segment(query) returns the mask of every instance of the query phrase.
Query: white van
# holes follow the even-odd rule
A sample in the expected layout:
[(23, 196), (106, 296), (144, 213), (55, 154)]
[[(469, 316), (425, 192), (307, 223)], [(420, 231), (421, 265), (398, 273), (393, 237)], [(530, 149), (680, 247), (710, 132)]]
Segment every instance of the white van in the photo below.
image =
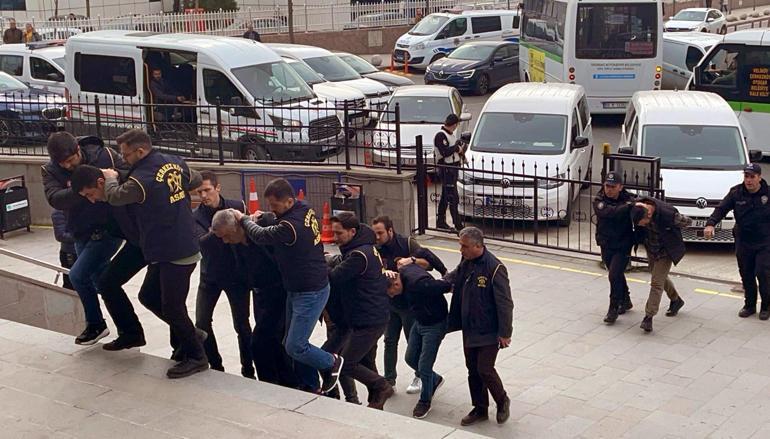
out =
[[(84, 33), (70, 38), (66, 44), (66, 83), (68, 95), (74, 103), (71, 116), (92, 123), (96, 122), (94, 99), (100, 99), (100, 124), (121, 129), (135, 126), (147, 129), (161, 147), (176, 148), (178, 153), (201, 154), (199, 147), (204, 146), (203, 155), (217, 155), (218, 119), (227, 154), (237, 158), (283, 160), (322, 160), (336, 151), (338, 137), (341, 133), (341, 123), (335, 110), (319, 99), (301, 78), (276, 54), (261, 44), (247, 39), (189, 34), (158, 34), (147, 32), (110, 30)], [(159, 68), (169, 86), (192, 106), (159, 105), (150, 89), (151, 71)], [(216, 104), (220, 102), (220, 114), (216, 114)]]
[(667, 89), (685, 89), (694, 69), (703, 57), (713, 46), (721, 41), (723, 37), (721, 35), (699, 32), (675, 33), (667, 32), (662, 34), (663, 38), (663, 65), (662, 88)]
[[(469, 165), (461, 171), (458, 186), (460, 198), (460, 213), (469, 217), (518, 220), (557, 220), (560, 225), (568, 225), (572, 218), (573, 206), (579, 193), (579, 185), (566, 183), (563, 179), (581, 180), (590, 174), (591, 161), (594, 151), (591, 122), (586, 95), (582, 86), (562, 83), (516, 83), (503, 86), (489, 98), (481, 111), (466, 154)], [(534, 175), (547, 178), (539, 180), (536, 191)]]
[[(662, 184), (667, 201), (673, 205), (683, 214), (694, 219), (693, 226), (682, 231), (685, 241), (704, 241), (703, 230), (710, 215), (731, 187), (741, 182), (743, 177), (743, 169), (750, 159), (740, 124), (735, 114), (726, 101), (716, 94), (696, 91), (645, 91), (635, 93), (629, 104), (622, 130), (619, 153), (660, 157)], [(707, 242), (733, 242), (734, 217), (730, 214), (717, 227), (715, 238)], [(760, 152), (751, 152), (754, 157)]]
[(423, 69), (436, 60), (446, 56), (461, 44), (468, 41), (497, 40), (518, 41), (520, 22), (519, 12), (506, 10), (472, 10), (455, 13), (447, 12), (430, 14), (422, 19), (407, 33), (401, 36), (397, 41), (393, 51), (393, 58), (395, 63), (400, 64), (407, 62), (410, 67)]
[(60, 95), (64, 95), (64, 58), (65, 54), (64, 41), (49, 41), (25, 44), (6, 44), (0, 45), (0, 70), (14, 77), (31, 88)]

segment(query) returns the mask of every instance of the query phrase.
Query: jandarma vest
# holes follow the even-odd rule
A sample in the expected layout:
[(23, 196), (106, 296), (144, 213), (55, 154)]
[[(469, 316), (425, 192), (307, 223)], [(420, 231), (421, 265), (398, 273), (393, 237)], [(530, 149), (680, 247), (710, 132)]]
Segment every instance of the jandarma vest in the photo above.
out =
[(305, 292), (322, 290), (328, 283), (328, 270), (324, 255), (324, 248), (321, 242), (320, 228), (314, 210), (302, 201), (297, 200), (293, 206), (281, 216), (277, 218), (279, 222), (288, 224), (295, 232), (295, 240), (290, 243), (273, 246), (275, 259), (279, 267), (285, 288), (290, 292)]
[(139, 233), (139, 243), (147, 262), (170, 262), (192, 256), (199, 251), (199, 245), (193, 230), (193, 217), (188, 189), (190, 180), (190, 172), (187, 164), (179, 157), (164, 154), (154, 150), (147, 156), (138, 162), (132, 170), (129, 177), (139, 183), (144, 193), (144, 199), (140, 203), (129, 205), (129, 209), (136, 219)]

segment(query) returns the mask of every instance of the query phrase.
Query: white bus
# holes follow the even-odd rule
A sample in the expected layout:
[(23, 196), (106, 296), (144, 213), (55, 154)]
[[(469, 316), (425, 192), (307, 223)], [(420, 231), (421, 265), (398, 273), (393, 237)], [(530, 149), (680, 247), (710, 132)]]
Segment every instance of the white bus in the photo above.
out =
[(624, 113), (628, 102), (636, 91), (660, 89), (662, 72), (662, 9), (660, 0), (526, 0), (524, 4), (520, 43), (520, 76), (523, 81), (540, 82), (562, 82), (582, 85), (587, 92), (590, 113)]

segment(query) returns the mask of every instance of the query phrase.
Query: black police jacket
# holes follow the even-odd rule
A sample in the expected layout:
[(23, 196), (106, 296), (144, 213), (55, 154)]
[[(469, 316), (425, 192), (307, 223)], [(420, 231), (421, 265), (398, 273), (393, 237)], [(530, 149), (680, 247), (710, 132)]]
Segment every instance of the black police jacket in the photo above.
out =
[(629, 192), (624, 189), (621, 191), (617, 199), (607, 197), (602, 188), (595, 198), (593, 203), (593, 207), (597, 220), (595, 237), (598, 246), (605, 248), (620, 249), (626, 248), (630, 249), (633, 245), (634, 235), (633, 225), (629, 213), (631, 208), (634, 204), (634, 198)]
[[(70, 188), (71, 172), (61, 167), (56, 163), (50, 161), (42, 166), (41, 171), (46, 199), (53, 208), (64, 212), (66, 220), (66, 228), (72, 235), (74, 239), (79, 241), (87, 239), (94, 233), (106, 230), (110, 219), (111, 207), (105, 202), (90, 203), (86, 198), (75, 192)], [(102, 140), (96, 137), (90, 136), (79, 139), (78, 143), (82, 156), (81, 164), (91, 165), (100, 168), (125, 168), (126, 166), (118, 153), (110, 148), (104, 146)]]
[[(410, 237), (405, 237), (395, 233), (393, 237), (383, 245), (378, 245), (377, 249), (384, 265), (387, 270), (394, 271), (398, 270), (396, 259), (413, 257), (427, 260), (432, 269), (436, 269), (441, 275), (445, 275), (447, 270), (442, 261), (434, 253), (427, 249), (422, 248), (417, 242)], [(399, 295), (390, 300), (391, 307), (400, 310), (406, 310), (410, 307), (404, 295)]]
[(283, 288), (281, 275), (272, 252), (272, 247), (258, 245), (249, 241), (245, 244), (237, 244), (232, 246), (235, 254), (235, 265), (232, 270), (237, 273), (242, 273), (244, 277), (244, 281), (248, 287), (257, 289), (261, 291), (275, 292), (279, 292), (285, 295)]
[(415, 264), (410, 264), (402, 267), (399, 271), (403, 287), (403, 293), (397, 297), (404, 296), (407, 300), (409, 306), (417, 321), (423, 325), (433, 325), (446, 320), (448, 315), (448, 305), (444, 295), (451, 290), (452, 284), (444, 280), (436, 280), (423, 268)]
[(513, 303), (506, 267), (485, 248), (481, 256), (473, 260), (462, 260), (456, 269), (444, 278), (453, 284), (453, 292), (448, 319), (448, 331), (462, 330), (465, 347), (476, 347), (497, 344), (497, 337), (510, 338), (513, 330)]
[(760, 184), (760, 188), (756, 193), (752, 194), (747, 191), (742, 183), (731, 188), (729, 192), (714, 210), (706, 225), (713, 226), (720, 222), (732, 209), (735, 218), (736, 224), (732, 231), (737, 245), (745, 246), (751, 248), (758, 248), (770, 245), (770, 190), (764, 178)]
[[(676, 224), (676, 218), (679, 214), (678, 210), (669, 204), (657, 199), (648, 197), (644, 197), (641, 201), (651, 201), (655, 203), (656, 208), (651, 221), (655, 223), (658, 231), (660, 244), (662, 248), (675, 265), (684, 257), (686, 250), (680, 227)], [(650, 232), (646, 227), (635, 227), (636, 243), (645, 243), (647, 237)]]
[(384, 268), (378, 252), (375, 246), (375, 233), (366, 225), (362, 224), (351, 241), (345, 245), (339, 247), (342, 255), (340, 262), (329, 271), (329, 280), (334, 289), (341, 292), (340, 301), (346, 322), (353, 328), (360, 328), (381, 325), (387, 323), (389, 315), (387, 288), (388, 282), (384, 274)]
[(202, 204), (192, 212), (195, 223), (195, 233), (198, 237), (202, 258), (200, 266), (200, 272), (201, 280), (226, 285), (245, 282), (245, 273), (235, 271), (236, 261), (236, 256), (233, 245), (227, 244), (210, 231), (213, 217), (220, 210), (232, 208), (245, 213), (247, 208), (242, 200), (228, 200), (221, 196), (219, 207), (211, 208)]

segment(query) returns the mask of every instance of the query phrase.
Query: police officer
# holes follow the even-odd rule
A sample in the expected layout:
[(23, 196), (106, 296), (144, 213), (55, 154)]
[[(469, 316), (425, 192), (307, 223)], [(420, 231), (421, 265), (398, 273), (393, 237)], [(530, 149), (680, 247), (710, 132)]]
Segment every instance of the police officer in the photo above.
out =
[(603, 322), (612, 324), (617, 320), (618, 314), (623, 313), (632, 307), (628, 293), (628, 287), (624, 272), (629, 261), (634, 239), (633, 225), (629, 216), (629, 212), (634, 203), (634, 197), (624, 188), (619, 175), (615, 172), (607, 172), (602, 188), (594, 199), (593, 207), (597, 218), (596, 235), (596, 243), (600, 246), (602, 260), (607, 268), (610, 285), (610, 305)]
[(124, 184), (119, 184), (117, 171), (103, 170), (105, 177), (105, 196), (111, 205), (125, 205), (137, 221), (140, 247), (149, 266), (139, 293), (140, 302), (170, 326), (173, 345), (175, 340), (179, 345), (180, 361), (167, 371), (167, 378), (182, 378), (207, 369), (208, 362), (202, 343), (206, 336), (203, 331), (197, 332), (188, 314), (186, 300), (189, 291), (190, 277), (200, 259), (199, 245), (194, 233), (194, 223), (189, 192), (200, 186), (200, 174), (190, 169), (184, 160), (178, 157), (164, 154), (153, 148), (148, 134), (138, 129), (131, 129), (116, 138), (123, 158), (132, 166), (129, 178)]
[(434, 138), (434, 153), (440, 166), (438, 172), (442, 182), (442, 189), (437, 212), (437, 229), (451, 230), (446, 221), (446, 211), (448, 206), (454, 223), (454, 229), (458, 232), (464, 227), (458, 211), (459, 195), (456, 186), (460, 167), (462, 166), (464, 150), (462, 143), (457, 142), (454, 133), (460, 123), (457, 115), (451, 114), (446, 117), (444, 124)]
[(727, 195), (714, 210), (704, 230), (704, 237), (713, 238), (716, 226), (732, 209), (736, 223), (733, 231), (736, 247), (736, 256), (745, 296), (745, 303), (738, 315), (744, 319), (756, 313), (757, 297), (757, 280), (759, 285), (759, 291), (762, 301), (759, 318), (766, 321), (770, 316), (770, 195), (767, 183), (761, 176), (761, 167), (757, 164), (749, 164), (744, 169), (743, 183), (732, 187)]

